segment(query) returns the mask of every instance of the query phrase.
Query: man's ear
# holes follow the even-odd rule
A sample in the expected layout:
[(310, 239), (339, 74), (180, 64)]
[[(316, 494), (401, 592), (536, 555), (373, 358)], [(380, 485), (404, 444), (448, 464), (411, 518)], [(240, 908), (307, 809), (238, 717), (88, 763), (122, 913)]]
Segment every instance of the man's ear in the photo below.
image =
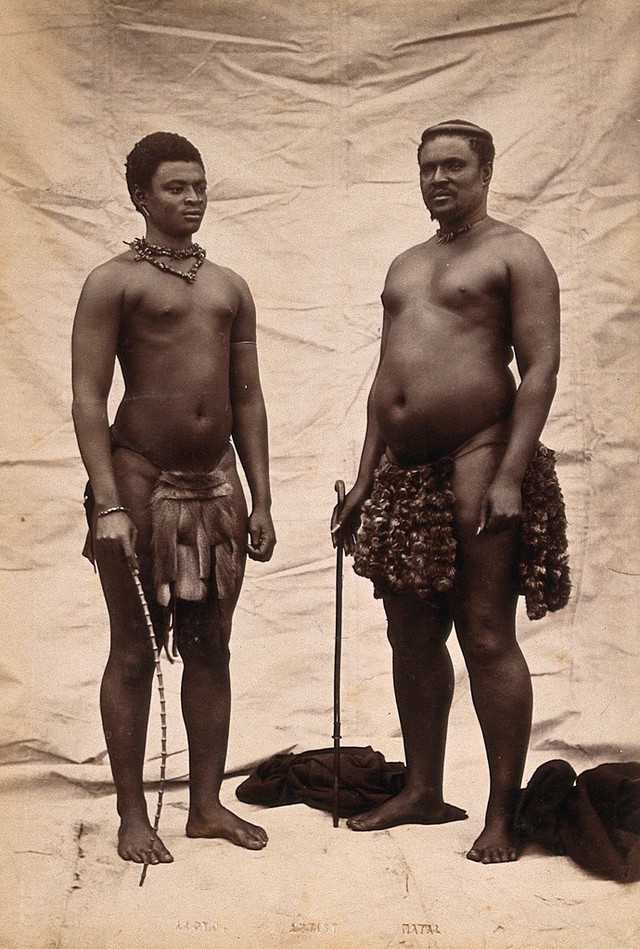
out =
[(489, 163), (482, 166), (481, 172), (482, 182), (484, 187), (488, 187), (492, 177), (493, 169), (493, 165)]
[(145, 191), (137, 185), (133, 191), (133, 198), (136, 209), (145, 216), (148, 214), (145, 204)]

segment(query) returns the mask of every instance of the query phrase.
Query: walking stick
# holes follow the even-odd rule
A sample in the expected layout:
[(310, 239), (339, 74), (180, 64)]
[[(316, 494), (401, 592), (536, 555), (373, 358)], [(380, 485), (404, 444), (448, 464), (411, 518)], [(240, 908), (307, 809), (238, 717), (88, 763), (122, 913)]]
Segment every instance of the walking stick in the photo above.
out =
[(160, 778), (158, 789), (157, 806), (148, 850), (146, 854), (139, 884), (140, 888), (144, 884), (154, 845), (157, 839), (165, 785), (167, 750), (166, 733), (167, 733), (165, 696), (160, 654), (146, 598), (138, 574), (132, 572), (134, 581), (144, 616), (146, 626), (153, 652), (160, 705), (161, 743), (161, 755)]
[[(335, 641), (334, 664), (334, 711), (333, 732), (334, 754), (333, 793), (333, 827), (339, 827), (339, 792), (340, 770), (340, 742), (341, 736), (340, 703), (341, 656), (342, 634), (342, 597), (343, 575), (343, 546), (341, 533), (339, 530), (336, 534), (336, 589), (335, 612)], [(345, 486), (343, 480), (337, 480), (334, 487), (338, 497), (338, 508), (342, 508), (345, 498)]]

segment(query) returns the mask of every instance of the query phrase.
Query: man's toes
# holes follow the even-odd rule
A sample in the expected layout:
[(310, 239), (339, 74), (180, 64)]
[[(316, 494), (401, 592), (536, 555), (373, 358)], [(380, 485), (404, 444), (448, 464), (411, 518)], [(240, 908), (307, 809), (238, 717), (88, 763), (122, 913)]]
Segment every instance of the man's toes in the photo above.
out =
[(476, 862), (483, 862), (484, 850), (474, 847), (467, 852), (467, 859)]
[(259, 850), (263, 849), (266, 845), (266, 841), (261, 837), (254, 835), (247, 835), (243, 842), (245, 846), (249, 849), (255, 850)]
[(144, 852), (140, 853), (136, 850), (130, 847), (119, 849), (118, 853), (123, 860), (138, 863), (143, 863), (145, 858)]
[(249, 824), (249, 830), (250, 834), (256, 839), (260, 841), (265, 845), (268, 841), (268, 836), (265, 830), (261, 827), (257, 825), (253, 825)]
[(268, 838), (267, 834), (263, 831), (253, 834), (253, 838), (256, 842), (261, 848), (266, 846), (268, 842)]
[(268, 837), (264, 829), (256, 825), (244, 822), (239, 822), (234, 834), (231, 837), (232, 841), (246, 848), (254, 850), (261, 850), (267, 845)]
[(136, 863), (141, 864), (145, 862), (145, 854), (141, 854), (134, 851), (128, 851), (127, 856), (123, 859)]
[(507, 849), (499, 847), (493, 848), (485, 848), (481, 863), (488, 864), (493, 864), (497, 863), (510, 862), (516, 859), (515, 851), (511, 849)]

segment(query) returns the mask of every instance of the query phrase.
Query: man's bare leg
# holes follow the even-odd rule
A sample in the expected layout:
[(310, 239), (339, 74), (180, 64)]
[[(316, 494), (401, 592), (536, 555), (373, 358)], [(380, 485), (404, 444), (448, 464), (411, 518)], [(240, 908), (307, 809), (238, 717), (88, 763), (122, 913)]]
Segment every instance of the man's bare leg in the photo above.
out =
[[(153, 654), (143, 613), (129, 568), (123, 556), (103, 553), (98, 555), (100, 577), (110, 617), (111, 647), (101, 686), (101, 711), (104, 730), (117, 797), (117, 807), (120, 818), (118, 853), (124, 859), (142, 864), (148, 856), (150, 863), (171, 862), (173, 857), (158, 837), (149, 856), (149, 847), (153, 834), (143, 788), (143, 771), (150, 701), (154, 670)], [(130, 452), (120, 450), (114, 453), (114, 463), (123, 502), (129, 509), (139, 531), (137, 545), (142, 582), (148, 594), (151, 589), (148, 550), (149, 529), (147, 509), (151, 483), (144, 470), (144, 460)]]
[(129, 569), (124, 559), (108, 563), (103, 556), (100, 561), (100, 574), (111, 620), (111, 648), (100, 691), (100, 704), (103, 725), (116, 792), (120, 827), (118, 835), (118, 852), (123, 860), (131, 860), (135, 863), (170, 863), (173, 858), (161, 840), (157, 837), (150, 855), (148, 849), (154, 834), (148, 816), (143, 784), (143, 770), (154, 667), (153, 655), (144, 618)]
[(348, 826), (357, 831), (378, 830), (407, 823), (436, 824), (467, 818), (464, 810), (443, 802), (443, 771), (448, 718), (453, 694), (454, 680), (452, 664), (445, 642), (452, 627), (447, 604), (434, 605), (414, 595), (387, 596), (384, 601), (388, 622), (388, 634), (393, 650), (393, 669), (395, 693), (403, 737), (407, 767), (406, 784), (401, 792), (373, 810), (347, 821)]
[(492, 479), (502, 449), (489, 446), (457, 461), (453, 487), (457, 498), (456, 521), (460, 570), (454, 598), (454, 623), (469, 673), (472, 696), (484, 739), (490, 774), (490, 790), (484, 828), (467, 855), (470, 860), (487, 863), (517, 860), (518, 853), (513, 836), (513, 819), (516, 800), (520, 788), (530, 738), (532, 707), (532, 695), (530, 674), (515, 636), (515, 616), (517, 597), (515, 562), (517, 537), (514, 530), (476, 536), (483, 487)]
[(190, 604), (180, 600), (176, 617), (177, 641), (184, 664), (182, 687), (182, 709), (188, 736), (190, 773), (190, 803), (186, 832), (189, 837), (223, 838), (248, 849), (259, 850), (266, 846), (268, 838), (264, 829), (241, 819), (222, 805), (219, 796), (224, 773), (229, 731), (231, 697), (228, 646), (232, 607), (225, 607), (226, 617), (217, 601)]

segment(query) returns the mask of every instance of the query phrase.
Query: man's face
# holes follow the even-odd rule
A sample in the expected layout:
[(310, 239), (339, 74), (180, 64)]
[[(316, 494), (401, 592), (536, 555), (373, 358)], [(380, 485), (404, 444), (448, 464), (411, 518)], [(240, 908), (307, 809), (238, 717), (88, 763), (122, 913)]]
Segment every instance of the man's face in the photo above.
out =
[(420, 176), (420, 185), (424, 202), (433, 217), (453, 221), (465, 218), (482, 207), (491, 175), (491, 165), (480, 166), (479, 157), (464, 137), (443, 135), (427, 140), (421, 149), (419, 158)]
[(199, 229), (207, 204), (207, 185), (204, 170), (198, 162), (176, 161), (168, 161), (160, 164), (153, 176), (149, 187), (140, 193), (140, 201), (146, 209), (149, 222), (158, 230), (170, 237), (183, 237), (191, 235)]

